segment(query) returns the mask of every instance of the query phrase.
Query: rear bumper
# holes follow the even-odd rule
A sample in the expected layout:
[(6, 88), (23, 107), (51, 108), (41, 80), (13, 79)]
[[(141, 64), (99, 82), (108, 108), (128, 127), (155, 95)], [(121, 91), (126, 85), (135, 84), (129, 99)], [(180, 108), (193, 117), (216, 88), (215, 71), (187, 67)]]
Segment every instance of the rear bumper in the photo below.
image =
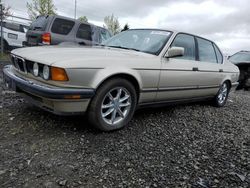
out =
[[(11, 65), (6, 65), (3, 70), (3, 75), (5, 86), (10, 89), (23, 94), (27, 98), (28, 98), (30, 102), (48, 111), (52, 112), (56, 114), (68, 114), (85, 112), (89, 103), (90, 99), (94, 96), (96, 90), (89, 88), (83, 88), (79, 89), (71, 88), (64, 88), (46, 85), (42, 85), (26, 79), (19, 77), (13, 73)], [(75, 99), (74, 96), (78, 96)]]
[(27, 47), (38, 46), (43, 46), (46, 44), (40, 43), (29, 43), (26, 41), (25, 41), (22, 43), (23, 47)]

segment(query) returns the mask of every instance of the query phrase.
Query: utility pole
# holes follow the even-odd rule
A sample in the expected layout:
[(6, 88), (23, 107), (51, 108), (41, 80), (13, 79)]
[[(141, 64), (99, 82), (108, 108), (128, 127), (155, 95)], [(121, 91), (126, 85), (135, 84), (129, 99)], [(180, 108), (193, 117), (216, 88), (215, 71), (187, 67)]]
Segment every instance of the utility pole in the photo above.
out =
[(3, 40), (3, 6), (1, 2), (1, 0), (0, 0), (0, 4), (1, 14), (1, 56), (3, 56), (4, 45)]
[(47, 15), (49, 15), (49, 0), (47, 3)]
[(76, 19), (76, 12), (77, 4), (77, 0), (75, 0), (75, 6), (74, 19)]

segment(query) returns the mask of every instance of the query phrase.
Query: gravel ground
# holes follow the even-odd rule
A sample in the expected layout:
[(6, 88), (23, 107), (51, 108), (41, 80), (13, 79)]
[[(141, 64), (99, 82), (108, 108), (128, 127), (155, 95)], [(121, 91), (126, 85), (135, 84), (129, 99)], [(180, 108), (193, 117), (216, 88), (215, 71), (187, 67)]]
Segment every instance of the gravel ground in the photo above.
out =
[(60, 117), (43, 111), (27, 103), (15, 93), (7, 91), (2, 88), (2, 71), (0, 77), (0, 119), (0, 187), (114, 187), (192, 187), (196, 188), (225, 187), (229, 188), (241, 187), (250, 188), (250, 92), (243, 91), (232, 93), (226, 106), (219, 109), (203, 103), (198, 103), (161, 108), (142, 110), (136, 113), (133, 119), (125, 129), (109, 133), (101, 133), (92, 128), (83, 117)]

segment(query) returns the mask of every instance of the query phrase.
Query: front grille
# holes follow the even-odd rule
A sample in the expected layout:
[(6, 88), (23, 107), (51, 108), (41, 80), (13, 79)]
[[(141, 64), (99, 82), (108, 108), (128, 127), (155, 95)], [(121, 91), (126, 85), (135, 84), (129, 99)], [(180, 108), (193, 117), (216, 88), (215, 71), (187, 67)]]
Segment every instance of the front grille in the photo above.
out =
[(25, 59), (27, 72), (32, 73), (33, 73), (33, 66), (34, 62), (32, 61), (26, 60)]
[(22, 72), (27, 73), (32, 73), (33, 69), (33, 65), (34, 63), (33, 61), (25, 60), (24, 58), (11, 54), (11, 60), (12, 64), (16, 67), (15, 68)]

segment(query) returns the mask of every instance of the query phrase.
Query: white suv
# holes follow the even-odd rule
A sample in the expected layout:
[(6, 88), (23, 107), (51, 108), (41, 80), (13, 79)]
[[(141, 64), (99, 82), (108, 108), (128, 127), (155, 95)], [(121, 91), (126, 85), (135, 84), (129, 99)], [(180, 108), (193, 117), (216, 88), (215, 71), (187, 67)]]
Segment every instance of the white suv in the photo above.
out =
[[(4, 51), (9, 50), (20, 47), (23, 47), (23, 43), (26, 39), (26, 31), (27, 31), (29, 26), (23, 23), (21, 23), (10, 21), (6, 21), (6, 19), (3, 23), (3, 31)], [(1, 32), (1, 27), (0, 30)]]

